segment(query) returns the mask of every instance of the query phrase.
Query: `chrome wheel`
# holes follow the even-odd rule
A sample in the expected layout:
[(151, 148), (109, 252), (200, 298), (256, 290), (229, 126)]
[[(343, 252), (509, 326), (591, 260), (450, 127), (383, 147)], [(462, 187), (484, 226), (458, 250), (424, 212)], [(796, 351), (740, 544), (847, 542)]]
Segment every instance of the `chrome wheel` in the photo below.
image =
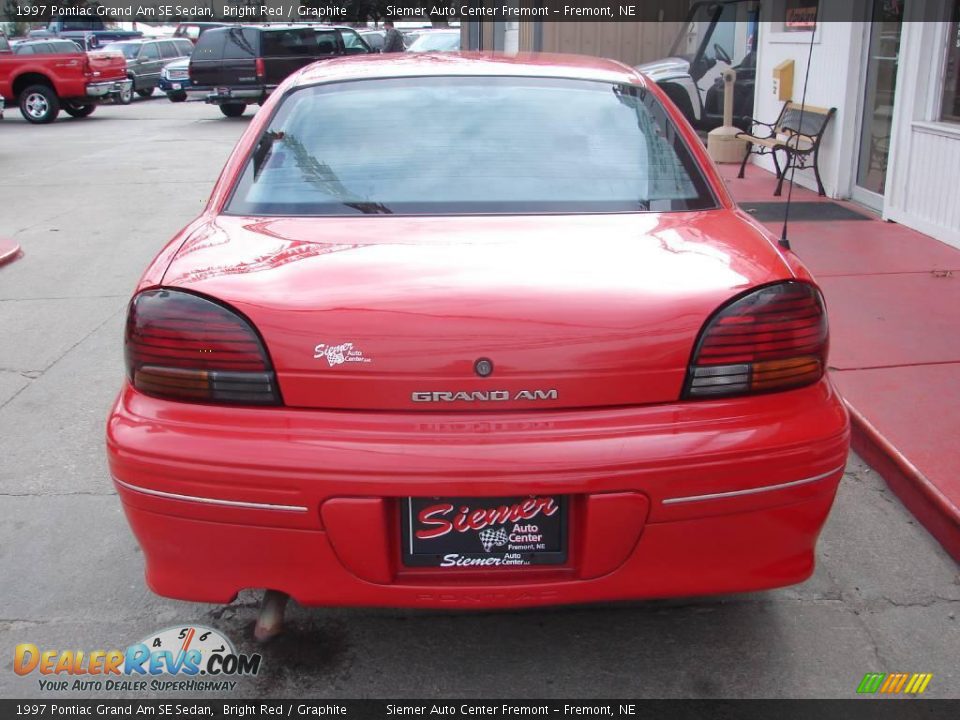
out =
[(45, 124), (53, 122), (58, 115), (61, 108), (60, 101), (53, 89), (48, 86), (40, 84), (26, 87), (18, 100), (22, 116), (29, 122), (33, 124)]
[(33, 118), (39, 120), (44, 118), (50, 110), (50, 107), (46, 97), (39, 93), (32, 93), (26, 97), (25, 106), (27, 113)]

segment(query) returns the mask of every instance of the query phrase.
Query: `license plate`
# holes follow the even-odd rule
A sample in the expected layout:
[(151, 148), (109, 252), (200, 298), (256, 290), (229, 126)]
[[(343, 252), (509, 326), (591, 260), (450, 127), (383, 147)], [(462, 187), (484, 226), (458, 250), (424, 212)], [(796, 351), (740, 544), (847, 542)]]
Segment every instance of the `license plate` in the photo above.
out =
[(230, 97), (231, 92), (230, 88), (217, 88), (216, 91), (217, 95)]
[(181, 84), (179, 83), (172, 83), (171, 85), (173, 90), (180, 90), (181, 88)]
[(567, 505), (565, 496), (547, 495), (501, 497), (452, 497), (406, 498), (401, 503), (401, 538), (403, 546), (403, 561), (406, 566), (481, 569), (488, 569), (563, 563), (567, 560)]

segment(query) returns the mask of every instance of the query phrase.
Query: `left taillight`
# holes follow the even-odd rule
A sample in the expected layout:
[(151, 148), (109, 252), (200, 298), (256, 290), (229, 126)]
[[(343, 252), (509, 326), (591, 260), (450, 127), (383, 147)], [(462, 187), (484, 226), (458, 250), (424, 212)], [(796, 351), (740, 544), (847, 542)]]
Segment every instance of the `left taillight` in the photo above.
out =
[(705, 325), (695, 348), (688, 372), (684, 394), (688, 398), (730, 396), (792, 389), (817, 382), (824, 375), (829, 341), (827, 318), (821, 293), (814, 285), (799, 281), (784, 281), (758, 288), (734, 300), (718, 310)]
[(135, 388), (146, 395), (184, 401), (248, 405), (280, 405), (281, 401), (274, 371), (264, 345), (251, 323), (235, 311), (209, 299), (181, 291), (159, 289), (140, 292), (130, 303), (125, 332), (125, 354), (128, 377)]

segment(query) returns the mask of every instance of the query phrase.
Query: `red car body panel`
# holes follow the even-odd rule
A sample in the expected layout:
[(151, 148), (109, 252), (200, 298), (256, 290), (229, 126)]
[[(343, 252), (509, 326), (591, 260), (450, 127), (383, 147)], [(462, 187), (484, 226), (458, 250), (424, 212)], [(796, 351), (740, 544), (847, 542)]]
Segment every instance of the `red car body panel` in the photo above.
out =
[(25, 86), (45, 82), (53, 88), (60, 99), (83, 99), (85, 103), (97, 102), (98, 98), (89, 96), (87, 91), (89, 84), (126, 80), (126, 64), (122, 55), (115, 53), (77, 51), (73, 53), (42, 55), (5, 55), (0, 58), (0, 96), (10, 100), (16, 100), (21, 83)]
[[(411, 392), (427, 390), (509, 391), (511, 397), (523, 389), (551, 387), (559, 396), (538, 406), (571, 407), (630, 405), (672, 401), (679, 397), (693, 346), (705, 318), (730, 297), (757, 284), (792, 277), (789, 267), (767, 237), (726, 209), (703, 212), (568, 216), (458, 217), (395, 217), (256, 219), (221, 216), (197, 228), (173, 259), (163, 279), (163, 286), (181, 288), (225, 300), (252, 321), (268, 343), (286, 406), (354, 409), (411, 410)], [(312, 352), (318, 344), (335, 345), (351, 341), (370, 362), (332, 370)], [(496, 379), (474, 376), (473, 361), (486, 356), (496, 357)], [(530, 408), (528, 400), (498, 402), (499, 409)], [(296, 307), (310, 310), (291, 324), (291, 297)], [(471, 401), (457, 401), (444, 409), (470, 409)]]
[[(106, 428), (109, 462), (128, 519), (144, 550), (149, 586), (163, 596), (226, 603), (242, 588), (267, 588), (287, 592), (304, 605), (502, 607), (756, 590), (800, 582), (813, 571), (815, 544), (843, 471), (849, 443), (848, 414), (828, 379), (785, 392), (693, 401), (679, 399), (694, 345), (708, 316), (742, 291), (779, 280), (811, 280), (803, 265), (733, 204), (698, 139), (673, 106), (663, 99), (713, 190), (718, 208), (696, 212), (526, 216), (265, 218), (231, 216), (221, 213), (246, 156), (286, 91), (295, 85), (389, 76), (445, 74), (531, 74), (644, 84), (632, 70), (611, 61), (539, 55), (513, 58), (429, 56), (331, 60), (289, 78), (253, 121), (228, 162), (204, 213), (168, 244), (142, 278), (139, 290), (165, 286), (216, 298), (241, 312), (260, 331), (276, 372), (284, 406), (262, 408), (192, 404), (146, 396), (126, 384)], [(560, 564), (493, 569), (409, 567), (402, 558), (400, 505), (406, 497), (497, 497), (562, 495), (568, 499), (568, 554)], [(478, 404), (466, 399), (418, 405), (412, 393), (435, 390), (482, 391), (507, 390), (504, 402)], [(316, 345), (351, 342), (370, 362), (326, 367)], [(489, 379), (472, 373), (477, 357), (493, 358), (496, 370)], [(536, 388), (558, 392), (531, 405), (516, 393)]]

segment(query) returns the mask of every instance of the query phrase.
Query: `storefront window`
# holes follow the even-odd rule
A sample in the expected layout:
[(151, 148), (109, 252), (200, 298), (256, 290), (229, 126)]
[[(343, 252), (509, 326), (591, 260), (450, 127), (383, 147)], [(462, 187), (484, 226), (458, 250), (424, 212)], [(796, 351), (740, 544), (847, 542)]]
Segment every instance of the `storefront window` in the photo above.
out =
[(954, 0), (952, 20), (949, 26), (942, 101), (941, 110), (941, 119), (950, 122), (960, 122), (960, 0)]

